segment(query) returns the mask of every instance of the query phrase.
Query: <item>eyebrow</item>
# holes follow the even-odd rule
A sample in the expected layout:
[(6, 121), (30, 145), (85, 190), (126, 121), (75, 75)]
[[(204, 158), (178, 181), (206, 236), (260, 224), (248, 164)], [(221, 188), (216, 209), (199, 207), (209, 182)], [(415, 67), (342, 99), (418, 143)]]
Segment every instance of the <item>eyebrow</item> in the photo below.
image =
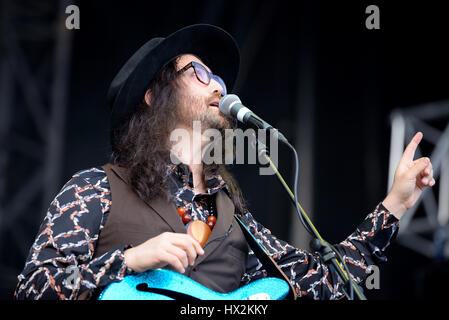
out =
[[(192, 60), (189, 61), (189, 63), (191, 62), (195, 62), (201, 64), (208, 72), (213, 74), (212, 70), (203, 63), (201, 58), (194, 54), (188, 54), (191, 55), (199, 60), (201, 60), (201, 62)], [(187, 54), (181, 54), (177, 56), (174, 59), (178, 67), (179, 64), (180, 57)], [(185, 65), (189, 64), (187, 63), (178, 70), (181, 70)]]

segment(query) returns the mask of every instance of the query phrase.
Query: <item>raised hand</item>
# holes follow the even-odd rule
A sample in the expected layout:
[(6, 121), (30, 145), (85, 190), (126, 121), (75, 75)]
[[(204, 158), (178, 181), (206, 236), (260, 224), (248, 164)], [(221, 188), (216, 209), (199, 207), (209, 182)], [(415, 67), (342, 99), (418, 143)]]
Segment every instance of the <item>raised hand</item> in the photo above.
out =
[(432, 186), (436, 183), (433, 177), (433, 171), (432, 164), (429, 158), (423, 157), (413, 161), (416, 149), (422, 139), (423, 135), (421, 132), (417, 132), (406, 148), (397, 166), (392, 187), (389, 193), (383, 202), (383, 205), (395, 216), (400, 219), (404, 212), (412, 207), (421, 195), (423, 188), (427, 186)]

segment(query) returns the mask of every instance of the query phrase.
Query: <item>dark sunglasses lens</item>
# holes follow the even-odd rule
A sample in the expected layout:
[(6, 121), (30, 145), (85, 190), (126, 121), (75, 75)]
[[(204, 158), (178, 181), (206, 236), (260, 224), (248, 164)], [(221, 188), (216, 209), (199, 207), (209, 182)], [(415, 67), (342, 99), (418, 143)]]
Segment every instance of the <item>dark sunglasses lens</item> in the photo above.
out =
[(201, 64), (193, 63), (193, 64), (195, 71), (196, 74), (199, 81), (207, 85), (210, 83), (210, 77), (208, 72)]

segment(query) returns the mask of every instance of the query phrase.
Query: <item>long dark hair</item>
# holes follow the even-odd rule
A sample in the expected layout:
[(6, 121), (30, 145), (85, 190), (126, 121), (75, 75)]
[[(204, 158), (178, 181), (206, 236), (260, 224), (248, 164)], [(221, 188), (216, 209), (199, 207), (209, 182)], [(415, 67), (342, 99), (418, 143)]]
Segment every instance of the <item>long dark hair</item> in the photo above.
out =
[[(150, 105), (143, 99), (128, 116), (123, 118), (119, 125), (111, 128), (111, 143), (112, 149), (111, 162), (127, 168), (129, 173), (130, 185), (139, 197), (146, 202), (150, 201), (158, 197), (171, 198), (168, 186), (168, 169), (170, 162), (170, 155), (169, 138), (170, 134), (175, 128), (179, 116), (177, 110), (178, 93), (176, 63), (176, 58), (163, 68), (148, 86), (151, 91)], [(235, 180), (225, 166), (220, 164), (203, 165), (203, 171), (204, 175), (215, 174), (220, 174), (226, 183), (227, 187), (238, 213), (243, 214), (246, 210), (246, 205), (242, 193)]]

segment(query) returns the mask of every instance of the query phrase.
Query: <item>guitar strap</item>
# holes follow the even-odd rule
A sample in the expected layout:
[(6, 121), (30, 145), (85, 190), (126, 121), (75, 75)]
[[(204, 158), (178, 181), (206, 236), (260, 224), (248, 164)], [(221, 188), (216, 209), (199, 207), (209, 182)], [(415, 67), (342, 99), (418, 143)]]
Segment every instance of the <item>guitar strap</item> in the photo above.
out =
[(244, 235), (250, 247), (258, 258), (265, 268), (269, 276), (279, 278), (285, 280), (289, 284), (290, 288), (289, 292), (286, 299), (291, 299), (296, 300), (297, 296), (294, 288), (285, 274), (279, 267), (275, 261), (271, 257), (266, 249), (262, 246), (248, 229), (247, 227), (241, 220), (237, 214), (233, 214), (235, 218), (239, 224)]

